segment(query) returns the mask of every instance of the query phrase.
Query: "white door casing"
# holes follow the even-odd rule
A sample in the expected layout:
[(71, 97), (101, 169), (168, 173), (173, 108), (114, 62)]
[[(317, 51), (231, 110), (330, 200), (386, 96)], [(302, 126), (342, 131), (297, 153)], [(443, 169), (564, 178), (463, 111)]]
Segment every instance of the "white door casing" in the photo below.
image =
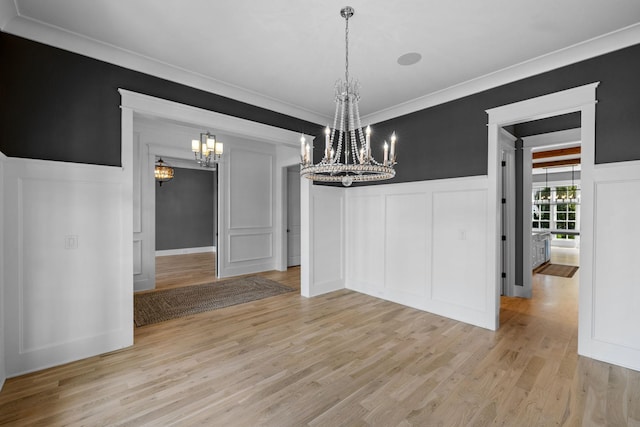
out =
[(503, 265), (501, 273), (506, 273), (503, 282), (503, 294), (509, 296), (516, 296), (517, 288), (516, 289), (515, 264), (515, 235), (516, 231), (515, 222), (515, 200), (516, 196), (515, 185), (515, 137), (501, 130), (499, 137), (501, 156), (505, 164), (502, 168), (501, 191), (502, 197), (506, 200), (502, 207), (502, 232), (505, 237), (502, 246), (502, 263)]
[(140, 133), (134, 131), (133, 148), (133, 209), (134, 213), (133, 220), (134, 233), (133, 237), (134, 271), (134, 291), (150, 290), (155, 288), (155, 216), (154, 212), (155, 202), (153, 170), (155, 161), (155, 156), (149, 153), (149, 146), (140, 142)]
[(295, 266), (300, 265), (301, 234), (300, 207), (300, 180), (299, 167), (295, 166), (287, 169), (287, 266)]

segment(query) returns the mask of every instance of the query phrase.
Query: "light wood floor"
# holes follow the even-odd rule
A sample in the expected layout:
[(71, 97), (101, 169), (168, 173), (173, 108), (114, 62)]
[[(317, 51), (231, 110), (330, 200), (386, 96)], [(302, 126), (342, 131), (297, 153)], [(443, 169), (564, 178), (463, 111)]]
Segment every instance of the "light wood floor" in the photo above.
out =
[[(156, 286), (155, 290), (160, 290), (214, 282), (225, 279), (217, 279), (215, 275), (215, 252), (166, 256), (156, 257)], [(260, 275), (279, 282), (295, 289), (300, 289), (300, 279), (299, 268), (295, 268), (286, 273), (275, 271), (261, 273)]]
[[(500, 331), (493, 332), (346, 290), (308, 299), (292, 293), (136, 329), (134, 347), (8, 380), (0, 396), (0, 423), (15, 425), (92, 425), (323, 426), (437, 426), (471, 426), (494, 425), (521, 426), (583, 425), (640, 426), (640, 373), (577, 356), (577, 273), (573, 280), (535, 275), (533, 300), (503, 298)], [(267, 273), (267, 277), (299, 286), (299, 268)]]
[(202, 253), (156, 257), (156, 289), (166, 289), (212, 282), (217, 280), (215, 276), (215, 253), (211, 252)]

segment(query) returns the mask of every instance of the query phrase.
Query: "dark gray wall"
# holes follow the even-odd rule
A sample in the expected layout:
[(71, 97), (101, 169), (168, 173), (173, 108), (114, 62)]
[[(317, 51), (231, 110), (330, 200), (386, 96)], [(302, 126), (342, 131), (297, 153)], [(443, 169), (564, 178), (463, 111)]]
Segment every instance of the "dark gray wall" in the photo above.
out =
[(210, 170), (203, 170), (175, 168), (175, 176), (173, 180), (166, 182), (161, 186), (156, 184), (156, 250), (162, 250), (215, 246), (214, 231), (214, 202), (215, 198), (214, 185), (214, 173)]
[(555, 116), (543, 119), (519, 123), (509, 127), (504, 128), (513, 135), (520, 138), (535, 135), (543, 134), (577, 128), (581, 127), (581, 112), (575, 112), (567, 114)]
[[(0, 151), (10, 156), (111, 165), (120, 165), (120, 136), (119, 87), (283, 128), (322, 136), (322, 126), (148, 75), (123, 68), (0, 32)], [(640, 78), (640, 44), (393, 119), (376, 125), (372, 146), (375, 156), (381, 158), (381, 140), (395, 130), (399, 138), (398, 150), (399, 160), (396, 178), (388, 182), (403, 182), (486, 174), (487, 162), (487, 109), (599, 81), (596, 120), (596, 164), (640, 159)]]
[(245, 103), (69, 52), (0, 32), (0, 150), (8, 156), (115, 166), (121, 166), (121, 130), (120, 95), (116, 89), (121, 88), (298, 132), (315, 134), (321, 127), (312, 123)]
[[(464, 176), (483, 175), (487, 173), (487, 115), (484, 110), (600, 81), (597, 91), (596, 126), (596, 164), (640, 159), (640, 79), (640, 44), (498, 87), (374, 125), (375, 137), (371, 137), (374, 156), (381, 158), (381, 141), (395, 130), (398, 136), (398, 161), (396, 177), (390, 181), (384, 181), (379, 183), (416, 181)], [(579, 114), (570, 114), (538, 123), (530, 122), (517, 126), (519, 135), (529, 135), (579, 126)], [(322, 156), (320, 147), (315, 156)], [(362, 95), (366, 97), (366, 87)]]
[(524, 276), (523, 269), (523, 248), (524, 244), (523, 239), (523, 230), (524, 226), (523, 219), (523, 193), (522, 189), (523, 183), (523, 162), (524, 158), (523, 151), (523, 140), (518, 138), (515, 142), (515, 173), (516, 177), (515, 188), (515, 271), (515, 284), (518, 286), (523, 286), (523, 280)]

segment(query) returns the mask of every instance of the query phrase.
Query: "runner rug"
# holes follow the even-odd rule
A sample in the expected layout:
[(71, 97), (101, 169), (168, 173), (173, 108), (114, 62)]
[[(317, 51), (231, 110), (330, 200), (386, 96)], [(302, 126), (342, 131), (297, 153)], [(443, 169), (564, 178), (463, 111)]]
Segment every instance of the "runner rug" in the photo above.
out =
[(294, 289), (271, 280), (258, 276), (249, 276), (236, 279), (232, 279), (206, 284), (134, 294), (134, 322), (137, 327), (212, 310), (257, 300), (294, 291)]
[(571, 278), (579, 268), (576, 266), (571, 266), (567, 265), (555, 264), (548, 263), (535, 271), (536, 273), (541, 274), (550, 275), (567, 278)]

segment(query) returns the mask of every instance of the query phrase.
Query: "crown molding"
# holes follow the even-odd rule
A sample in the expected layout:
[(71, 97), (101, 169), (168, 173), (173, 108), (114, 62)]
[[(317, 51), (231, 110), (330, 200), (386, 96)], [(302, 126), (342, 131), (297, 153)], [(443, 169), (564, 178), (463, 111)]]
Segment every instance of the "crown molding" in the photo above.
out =
[[(70, 31), (19, 15), (12, 0), (0, 0), (1, 31), (95, 59), (192, 87), (280, 113), (315, 123), (325, 123), (328, 119), (324, 115), (253, 92), (230, 84), (135, 53)], [(9, 13), (9, 18), (4, 19), (5, 5)], [(13, 4), (10, 8), (9, 3)]]
[(18, 16), (17, 8), (14, 0), (0, 0), (0, 30), (5, 31), (4, 30), (8, 23)]
[(362, 117), (366, 121), (373, 124), (418, 111), (513, 82), (611, 52), (640, 43), (640, 23), (624, 28), (571, 46), (515, 65), (412, 100)]
[[(322, 114), (213, 79), (209, 77), (167, 64), (45, 23), (20, 16), (13, 0), (0, 0), (0, 29), (5, 32), (106, 62), (213, 93), (283, 114), (316, 123), (326, 123), (330, 118)], [(552, 70), (640, 43), (640, 23), (630, 26), (521, 63), (385, 109), (363, 116), (363, 119), (373, 124), (408, 114)]]

